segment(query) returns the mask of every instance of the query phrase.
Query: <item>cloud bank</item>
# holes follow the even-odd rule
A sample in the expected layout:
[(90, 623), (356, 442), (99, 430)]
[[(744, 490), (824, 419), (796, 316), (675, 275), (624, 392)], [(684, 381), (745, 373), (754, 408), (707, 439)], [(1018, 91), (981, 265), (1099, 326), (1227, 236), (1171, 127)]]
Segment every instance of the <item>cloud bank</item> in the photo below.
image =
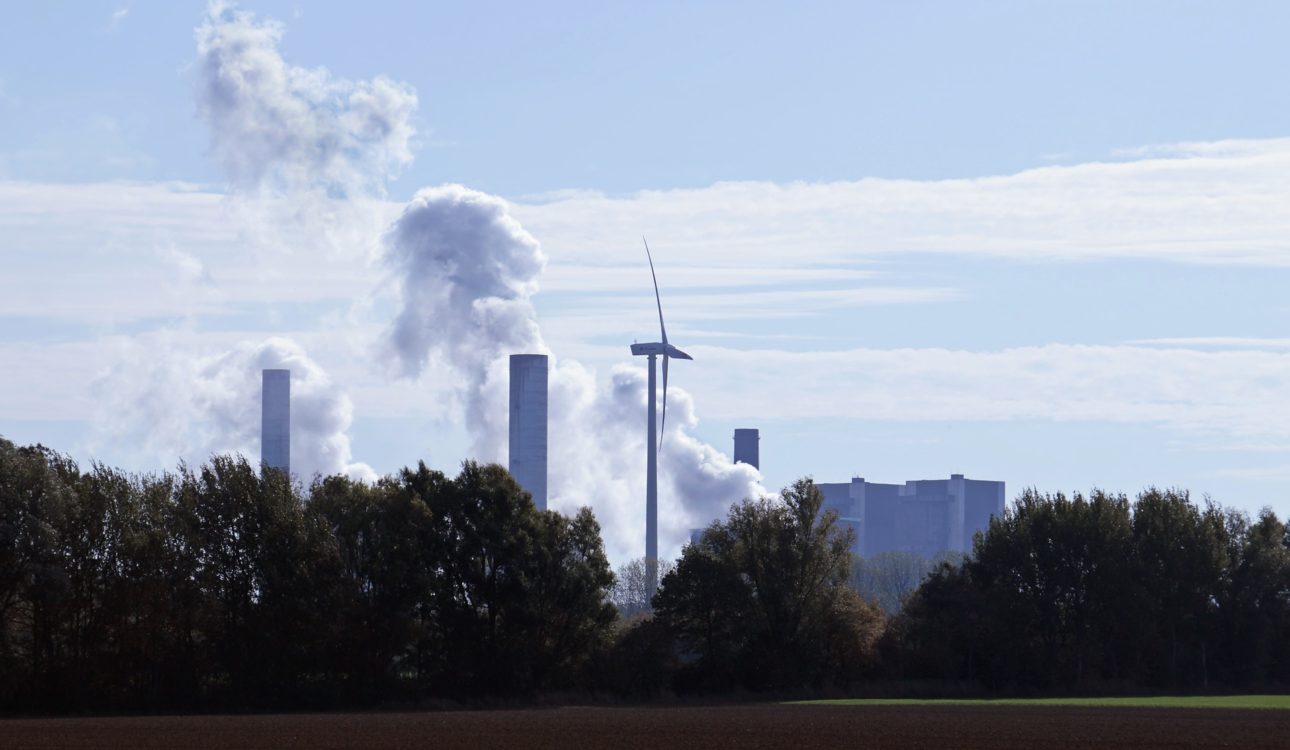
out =
[(516, 214), (554, 256), (572, 264), (606, 265), (606, 248), (625, 247), (620, 239), (642, 225), (679, 255), (719, 267), (797, 268), (881, 259), (902, 253), (952, 254), (1053, 261), (1129, 258), (1171, 261), (1284, 266), (1290, 264), (1290, 138), (1159, 147), (1131, 160), (1048, 167), (992, 177), (923, 181), (869, 178), (851, 182), (803, 183), (728, 182), (697, 189), (647, 191), (628, 197), (581, 195), (540, 205), (517, 207)]

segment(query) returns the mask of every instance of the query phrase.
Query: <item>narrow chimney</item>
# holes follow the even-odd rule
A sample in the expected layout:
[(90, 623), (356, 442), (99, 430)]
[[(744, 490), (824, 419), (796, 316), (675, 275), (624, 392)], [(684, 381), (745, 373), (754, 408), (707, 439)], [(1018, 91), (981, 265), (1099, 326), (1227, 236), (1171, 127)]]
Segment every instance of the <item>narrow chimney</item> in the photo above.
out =
[(262, 374), (262, 412), (261, 461), (263, 466), (278, 469), (290, 475), (290, 369), (263, 369)]
[(754, 428), (737, 428), (734, 432), (734, 462), (739, 463), (745, 463), (759, 469), (759, 430)]
[(548, 399), (548, 356), (532, 354), (518, 354), (510, 356), (509, 466), (510, 473), (524, 489), (530, 492), (534, 505), (542, 511), (547, 508)]

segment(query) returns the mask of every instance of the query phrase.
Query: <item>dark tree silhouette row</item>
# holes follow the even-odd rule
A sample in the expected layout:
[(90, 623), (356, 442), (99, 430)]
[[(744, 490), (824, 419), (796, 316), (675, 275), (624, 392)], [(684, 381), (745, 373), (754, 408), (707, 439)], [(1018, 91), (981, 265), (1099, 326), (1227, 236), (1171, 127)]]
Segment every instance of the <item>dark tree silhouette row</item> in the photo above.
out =
[(99, 465), (84, 473), (69, 459), (42, 448), (20, 448), (0, 439), (0, 676), (0, 706), (21, 710), (251, 708), (360, 705), (388, 701), (523, 694), (572, 685), (607, 636), (616, 615), (605, 596), (614, 581), (593, 515), (585, 510), (571, 518), (539, 510), (501, 467), (466, 463), (456, 479), (420, 466), (368, 486), (335, 476), (315, 481), (305, 501), (280, 471), (259, 472), (241, 458), (216, 457), (197, 471), (182, 466), (175, 474), (136, 477)]
[[(975, 540), (972, 554), (927, 561), (902, 552), (853, 561), (845, 551), (850, 537), (837, 531), (831, 515), (817, 516), (822, 498), (809, 481), (799, 481), (777, 501), (742, 502), (685, 552), (654, 600), (655, 616), (628, 622), (618, 633), (610, 675), (618, 692), (648, 695), (673, 690), (750, 690), (944, 694), (1279, 690), (1290, 688), (1290, 534), (1270, 509), (1254, 518), (1208, 501), (1198, 507), (1184, 491), (1148, 489), (1135, 499), (1099, 492), (1071, 497), (1026, 491)], [(848, 571), (861, 599), (843, 586)]]
[(1106, 689), (1260, 689), (1290, 685), (1290, 552), (1286, 526), (1268, 509), (1255, 519), (1209, 502), (1197, 507), (1185, 492), (1151, 489), (1131, 503), (1126, 496), (1098, 492), (1070, 497), (1027, 491), (975, 541), (973, 554), (958, 565), (944, 564), (924, 581), (887, 628), (883, 656), (890, 675), (978, 682), (992, 689), (1065, 689), (1096, 686)]
[(961, 691), (1232, 689), (1290, 683), (1290, 559), (1285, 526), (1268, 510), (1256, 520), (1209, 503), (1200, 508), (1181, 492), (1147, 491), (1133, 503), (1122, 495), (1061, 496), (1026, 492), (976, 540), (972, 555), (932, 563), (901, 558), (852, 560), (850, 532), (839, 528), (811, 480), (800, 480), (776, 497), (739, 502), (669, 566), (648, 613), (640, 589), (642, 565), (625, 565), (617, 581), (608, 566), (595, 517), (586, 508), (571, 517), (539, 509), (501, 467), (467, 462), (455, 478), (419, 465), (369, 485), (329, 476), (302, 490), (277, 471), (260, 471), (241, 458), (217, 457), (199, 468), (137, 477), (97, 464), (83, 472), (71, 459), (43, 448), (0, 443), (0, 711), (272, 709), (515, 700), (558, 690), (625, 698), (736, 691), (883, 693), (916, 683)]

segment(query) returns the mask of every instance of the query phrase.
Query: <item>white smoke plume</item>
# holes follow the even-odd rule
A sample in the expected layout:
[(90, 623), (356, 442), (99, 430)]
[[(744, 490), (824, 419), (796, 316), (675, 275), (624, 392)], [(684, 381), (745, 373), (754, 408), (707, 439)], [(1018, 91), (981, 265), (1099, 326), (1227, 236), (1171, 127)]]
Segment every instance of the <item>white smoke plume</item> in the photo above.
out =
[(260, 451), (261, 369), (276, 368), (291, 369), (291, 472), (306, 483), (316, 474), (343, 473), (355, 478), (374, 479), (376, 474), (367, 465), (353, 462), (347, 432), (352, 420), (352, 405), (348, 397), (337, 389), (325, 372), (293, 341), (275, 337), (258, 343), (244, 342), (219, 355), (203, 355), (161, 339), (127, 342), (116, 366), (99, 378), (94, 389), (101, 400), (99, 440), (131, 446), (152, 464), (172, 465), (179, 460), (201, 461), (216, 453), (241, 453), (258, 466)]
[(433, 354), (458, 376), (467, 422), (475, 428), (476, 455), (493, 460), (492, 449), (505, 441), (506, 409), (498, 413), (486, 399), (486, 392), (505, 388), (507, 353), (545, 353), (530, 297), (537, 291), (537, 278), (546, 262), (537, 243), (510, 215), (503, 200), (456, 185), (419, 190), (386, 235), (386, 259), (398, 281), (403, 306), (387, 333), (387, 346), (404, 376), (420, 376)]
[(275, 21), (257, 21), (254, 15), (223, 2), (211, 2), (205, 21), (196, 29), (198, 60), (196, 101), (198, 113), (210, 129), (212, 148), (236, 188), (264, 188), (282, 191), (322, 189), (332, 195), (346, 196), (382, 192), (386, 179), (412, 159), (411, 142), (414, 132), (410, 119), (417, 106), (416, 94), (407, 86), (382, 77), (358, 82), (332, 78), (326, 69), (308, 69), (286, 64), (277, 48), (285, 29)]
[[(614, 369), (607, 387), (598, 386), (595, 375), (574, 362), (562, 361), (552, 367), (549, 385), (549, 458), (550, 464), (549, 505), (565, 512), (585, 505), (593, 507), (604, 531), (607, 550), (614, 560), (634, 559), (644, 554), (644, 503), (647, 412), (647, 380), (644, 368), (622, 365)], [(669, 387), (667, 424), (660, 455), (659, 518), (660, 555), (666, 558), (677, 555), (691, 528), (706, 527), (712, 520), (724, 517), (730, 503), (764, 494), (758, 471), (747, 464), (734, 464), (728, 456), (690, 435), (697, 422), (691, 398), (683, 389)]]
[[(277, 50), (283, 27), (216, 2), (196, 32), (199, 60), (196, 93), (199, 112), (212, 131), (212, 147), (245, 205), (240, 212), (270, 240), (257, 242), (268, 251), (288, 243), (271, 241), (302, 230), (353, 243), (357, 223), (372, 214), (347, 207), (384, 193), (385, 181), (410, 160), (416, 95), (409, 87), (382, 78), (356, 83), (334, 79), (325, 71), (290, 66)], [(508, 354), (547, 352), (532, 302), (546, 260), (537, 241), (519, 225), (502, 199), (455, 185), (420, 190), (386, 231), (379, 246), (400, 305), (377, 346), (399, 376), (413, 379), (452, 378), (477, 460), (506, 462)], [(561, 511), (591, 505), (602, 523), (610, 556), (621, 559), (643, 555), (646, 380), (639, 366), (617, 368), (606, 386), (580, 364), (553, 359), (550, 377), (549, 503)], [(729, 503), (761, 492), (757, 472), (693, 438), (694, 408), (685, 392), (674, 388), (669, 395), (668, 429), (660, 465), (660, 543), (662, 554), (676, 553), (689, 527), (705, 525), (724, 512)], [(233, 413), (223, 421), (223, 441), (247, 443), (242, 414)], [(235, 404), (207, 397), (192, 408), (217, 420)], [(317, 465), (351, 469), (346, 449)], [(291, 233), (273, 228), (291, 224)], [(329, 434), (343, 439), (343, 428)]]
[[(419, 191), (386, 235), (386, 258), (401, 294), (401, 309), (386, 333), (386, 346), (404, 376), (417, 377), (428, 371), (454, 373), (476, 459), (505, 462), (507, 443), (508, 354), (547, 352), (532, 302), (545, 261), (536, 240), (512, 218), (503, 199), (453, 185)], [(647, 382), (640, 367), (617, 368), (607, 389), (599, 388), (593, 375), (575, 362), (553, 360), (549, 381), (549, 504), (564, 511), (592, 505), (605, 529), (607, 546), (618, 560), (643, 554)], [(669, 422), (660, 463), (660, 552), (677, 549), (691, 527), (705, 526), (735, 501), (761, 493), (758, 472), (748, 465), (734, 465), (726, 455), (687, 434), (697, 423), (690, 397), (682, 389), (669, 389)]]
[[(387, 178), (411, 160), (412, 117), (417, 99), (409, 87), (381, 78), (358, 83), (332, 78), (326, 70), (289, 66), (278, 52), (283, 26), (215, 1), (195, 33), (198, 55), (194, 84), (197, 111), (210, 130), (212, 152), (225, 170), (231, 189), (227, 203), (231, 220), (261, 266), (251, 273), (270, 285), (284, 282), (277, 256), (301, 248), (332, 247), (332, 256), (369, 249), (379, 228), (364, 197), (381, 194)], [(316, 473), (376, 478), (369, 466), (353, 462), (348, 431), (352, 421), (352, 401), (296, 342), (281, 338), (240, 344), (225, 352), (173, 343), (184, 334), (160, 334), (125, 342), (117, 364), (97, 381), (95, 391), (102, 406), (97, 439), (134, 452), (136, 465), (172, 464), (181, 458), (199, 462), (214, 453), (238, 452), (259, 463), (261, 369), (291, 369), (291, 456), (293, 473), (306, 482)], [(183, 283), (203, 282), (207, 296), (220, 294), (207, 267), (179, 248), (169, 248), (163, 257), (175, 266)]]

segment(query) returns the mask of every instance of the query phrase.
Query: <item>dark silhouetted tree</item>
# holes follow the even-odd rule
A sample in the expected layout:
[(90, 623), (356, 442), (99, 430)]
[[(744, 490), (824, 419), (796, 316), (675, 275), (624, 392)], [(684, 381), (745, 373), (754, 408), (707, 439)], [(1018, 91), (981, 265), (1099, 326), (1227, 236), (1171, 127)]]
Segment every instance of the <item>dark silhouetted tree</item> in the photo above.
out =
[(777, 499), (748, 500), (731, 508), (727, 520), (711, 525), (697, 544), (687, 545), (675, 570), (666, 577), (654, 602), (656, 617), (676, 634), (681, 651), (698, 657), (677, 679), (689, 680), (692, 687), (712, 689), (737, 685), (752, 689), (788, 689), (806, 686), (846, 685), (858, 678), (870, 664), (882, 619), (877, 607), (861, 600), (849, 586), (851, 532), (838, 528), (835, 513), (819, 513), (824, 497), (808, 478), (785, 489)]

